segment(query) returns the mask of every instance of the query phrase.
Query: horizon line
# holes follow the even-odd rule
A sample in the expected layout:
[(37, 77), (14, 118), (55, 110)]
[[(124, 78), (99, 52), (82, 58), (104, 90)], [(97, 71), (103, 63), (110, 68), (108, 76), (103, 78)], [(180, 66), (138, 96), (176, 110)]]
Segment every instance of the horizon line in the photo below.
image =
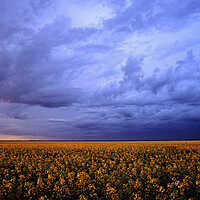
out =
[(30, 139), (31, 140), (27, 139), (17, 140), (13, 139), (9, 140), (10, 139), (4, 140), (0, 140), (0, 142), (5, 141), (3, 142), (8, 141), (51, 141), (51, 142), (55, 141), (60, 142), (58, 141), (63, 142), (61, 141), (66, 142), (74, 142), (72, 141), (76, 142), (78, 141), (82, 142), (81, 141), (85, 142), (89, 141), (93, 142), (92, 141), (96, 142), (94, 141), (196, 141), (200, 140), (200, 138), (198, 139), (170, 139), (166, 140), (166, 139), (161, 140), (163, 139), (155, 140), (146, 139), (142, 140), (143, 139), (137, 140), (138, 139), (134, 140), (122, 140), (118, 139), (120, 140), (107, 139), (91, 140), (93, 139), (89, 140), (61, 140), (57, 139), (53, 140), (40, 140), (36, 139), (38, 140)]

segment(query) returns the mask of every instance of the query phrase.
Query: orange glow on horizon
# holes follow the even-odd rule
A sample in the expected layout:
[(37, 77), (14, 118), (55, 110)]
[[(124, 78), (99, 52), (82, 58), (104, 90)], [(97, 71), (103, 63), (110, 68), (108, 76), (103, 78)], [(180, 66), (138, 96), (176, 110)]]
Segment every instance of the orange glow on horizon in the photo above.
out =
[(0, 134), (0, 140), (49, 140), (49, 138), (42, 136), (27, 135), (12, 135)]

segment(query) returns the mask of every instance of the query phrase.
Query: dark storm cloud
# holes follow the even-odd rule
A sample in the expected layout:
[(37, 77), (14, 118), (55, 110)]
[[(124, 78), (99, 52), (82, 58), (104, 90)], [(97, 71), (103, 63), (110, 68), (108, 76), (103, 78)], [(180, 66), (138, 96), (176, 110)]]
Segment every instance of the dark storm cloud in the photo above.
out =
[[(0, 6), (0, 116), (2, 132), (12, 134), (13, 132), (38, 136), (40, 134), (47, 137), (67, 139), (175, 139), (187, 138), (198, 138), (200, 113), (200, 74), (199, 39), (198, 33), (199, 27), (200, 2), (196, 0), (155, 1), (151, 0), (133, 1), (118, 0), (104, 1), (87, 1), (74, 3), (70, 1), (31, 0), (27, 1), (1, 0)], [(90, 12), (91, 6), (98, 10)], [(80, 25), (85, 20), (85, 25)], [(68, 7), (72, 9), (70, 13)], [(97, 12), (101, 13), (96, 16)]]
[(103, 130), (102, 124), (100, 124), (96, 122), (97, 123), (93, 122), (88, 122), (86, 123), (82, 123), (77, 125), (76, 127), (80, 129), (87, 130), (100, 130), (98, 129)]
[(23, 103), (33, 105), (39, 105), (47, 107), (57, 107), (71, 105), (72, 103), (76, 103), (83, 100), (84, 93), (79, 88), (75, 88), (70, 84), (70, 80), (65, 79), (62, 75), (69, 76), (70, 70), (73, 66), (75, 68), (90, 63), (91, 61), (82, 59), (81, 57), (70, 56), (65, 59), (63, 63), (53, 59), (51, 53), (54, 48), (63, 45), (67, 45), (83, 39), (94, 32), (94, 29), (90, 28), (76, 29), (70, 29), (70, 19), (62, 16), (55, 19), (51, 24), (47, 24), (36, 33), (32, 35), (32, 37), (27, 43), (20, 46), (20, 50), (16, 53), (12, 50), (3, 48), (0, 53), (1, 58), (0, 64), (1, 98), (14, 103)]
[[(179, 28), (183, 26), (193, 17), (195, 17), (195, 14), (199, 13), (200, 9), (200, 3), (198, 0), (194, 0), (190, 1), (191, 0), (183, 1), (179, 0), (171, 1), (157, 1), (151, 0), (149, 1), (145, 0), (140, 1), (131, 1), (131, 5), (128, 7), (120, 10), (115, 17), (105, 21), (105, 28), (113, 30), (119, 32), (123, 31), (127, 32), (138, 31), (151, 28), (155, 28), (159, 30), (165, 29), (168, 30), (173, 30)], [(116, 5), (118, 2), (116, 0)]]
[[(68, 45), (84, 39), (95, 33), (95, 29), (89, 28), (71, 28), (71, 19), (63, 16), (58, 16), (52, 23), (44, 25), (43, 27), (36, 32), (29, 32), (30, 34), (26, 43), (22, 43), (19, 47), (19, 51), (16, 53), (14, 49), (11, 50), (7, 47), (1, 49), (1, 63), (0, 67), (1, 75), (1, 99), (8, 99), (12, 102), (21, 103), (26, 103), (32, 105), (40, 105), (48, 107), (56, 107), (70, 105), (82, 101), (78, 98), (84, 93), (78, 88), (74, 88), (70, 84), (70, 80), (66, 80), (63, 82), (57, 83), (61, 78), (63, 73), (69, 73), (69, 68), (90, 63), (89, 58), (85, 61), (78, 57), (77, 58), (72, 56), (65, 59), (66, 64), (58, 62), (52, 58), (52, 53), (53, 49), (62, 45)], [(114, 89), (112, 95), (116, 96), (129, 90), (133, 89), (134, 86), (136, 90), (147, 88), (149, 88), (155, 93), (166, 85), (166, 81), (170, 81), (171, 77), (170, 70), (160, 73), (157, 78), (156, 72), (150, 77), (146, 79), (142, 79), (143, 73), (140, 66), (143, 58), (133, 58), (131, 57), (127, 59), (127, 64), (121, 69), (124, 73), (123, 79), (120, 83), (121, 87)], [(161, 4), (150, 1), (143, 6), (145, 2), (134, 3), (117, 16), (121, 19), (109, 19), (112, 20), (116, 20), (116, 26), (120, 26), (126, 19), (132, 20), (136, 15), (134, 11), (140, 12), (139, 14), (147, 12), (154, 12), (153, 8)], [(87, 44), (77, 48), (77, 52), (106, 52), (112, 48), (110, 46), (103, 44)], [(14, 11), (12, 8), (13, 15), (18, 14), (17, 23), (18, 29), (9, 29), (12, 36), (15, 32), (23, 35), (27, 32), (24, 32), (20, 28), (23, 21), (24, 24), (24, 18), (26, 15), (23, 6), (19, 2), (19, 11)], [(193, 1), (191, 4), (187, 3), (183, 5), (182, 15), (179, 13), (170, 14), (170, 16), (186, 16), (198, 12), (198, 2)], [(31, 11), (32, 15), (31, 16), (39, 12), (38, 10), (49, 5), (49, 1), (43, 4), (39, 1), (34, 4), (31, 0), (29, 5), (27, 3), (27, 9)], [(10, 9), (9, 5), (2, 3), (2, 8)], [(7, 31), (7, 26), (2, 29)], [(164, 12), (165, 9), (159, 9)], [(22, 19), (18, 18), (22, 16), (24, 17)], [(64, 84), (63, 88), (59, 87)], [(109, 94), (108, 90), (105, 95)], [(124, 5), (124, 1), (120, 3)], [(138, 24), (143, 25), (139, 21)], [(10, 18), (13, 18), (12, 13)], [(8, 16), (6, 19), (10, 20)]]
[[(200, 80), (200, 66), (199, 57), (193, 55), (192, 51), (189, 51), (184, 59), (177, 62), (175, 67), (168, 68), (168, 69), (159, 71), (159, 69), (155, 70), (153, 74), (148, 77), (143, 77), (142, 66), (142, 58), (128, 58), (126, 64), (121, 68), (124, 74), (123, 79), (117, 87), (106, 87), (106, 91), (103, 89), (93, 97), (92, 105), (101, 106), (99, 105), (106, 106), (107, 111), (104, 112), (96, 118), (103, 120), (105, 124), (109, 124), (115, 127), (113, 132), (130, 133), (130, 135), (135, 132), (143, 134), (145, 132), (152, 132), (152, 137), (158, 138), (162, 138), (157, 131), (166, 135), (167, 129), (171, 135), (164, 138), (168, 139), (174, 134), (181, 139), (181, 133), (187, 135), (190, 131), (194, 132), (187, 138), (193, 137), (198, 138), (199, 128), (198, 124), (200, 116), (199, 102), (200, 94), (199, 84)], [(109, 109), (110, 106), (116, 106), (115, 108)], [(114, 119), (113, 121), (109, 121), (108, 119)], [(105, 127), (104, 132), (107, 131)]]
[(28, 113), (25, 112), (26, 108), (28, 107), (27, 105), (19, 104), (14, 104), (10, 103), (0, 102), (0, 112), (2, 117), (5, 118), (11, 118), (23, 120), (28, 118)]
[(195, 58), (194, 54), (193, 56), (192, 50), (187, 53), (187, 57), (183, 60), (179, 61), (177, 61), (176, 67), (173, 69), (169, 69), (162, 73), (156, 72), (150, 78), (150, 80), (146, 80), (147, 84), (146, 85), (153, 91), (151, 92), (156, 92), (160, 91), (164, 93), (169, 95), (169, 97), (172, 101), (176, 101), (178, 103), (189, 103), (193, 103), (198, 102), (198, 98), (200, 97), (199, 80), (200, 82), (200, 65), (199, 58)]
[(122, 67), (122, 71), (124, 72), (123, 80), (119, 83), (123, 86), (121, 87), (128, 86), (132, 87), (129, 89), (133, 89), (133, 86), (136, 90), (139, 89), (141, 86), (141, 81), (140, 81), (143, 76), (143, 74), (141, 66), (143, 58), (137, 58), (131, 57), (127, 59), (126, 64)]
[(17, 43), (20, 42), (19, 35), (20, 34), (25, 34), (22, 36), (26, 36), (31, 34), (32, 30), (31, 31), (30, 25), (34, 25), (35, 24), (36, 16), (40, 16), (43, 11), (44, 13), (44, 9), (48, 9), (53, 2), (54, 1), (48, 0), (32, 0), (26, 1), (20, 0), (16, 2), (15, 0), (1, 0), (0, 3), (0, 25), (1, 29), (0, 34), (0, 41), (5, 41)]
[[(142, 69), (142, 62), (143, 58), (139, 57), (140, 58), (128, 58), (124, 66), (122, 66), (123, 78), (119, 83), (114, 86), (112, 85), (105, 86), (101, 91), (93, 96), (94, 101), (97, 103), (97, 99), (101, 100), (104, 96), (104, 100), (108, 100), (109, 105), (113, 100), (112, 104), (118, 104), (120, 101), (126, 103), (131, 104), (131, 97), (133, 105), (160, 104), (168, 102), (175, 103), (185, 104), (198, 102), (198, 98), (200, 97), (199, 80), (200, 82), (200, 65), (199, 58), (193, 55), (192, 51), (188, 51), (185, 59), (183, 60), (177, 61), (176, 66), (162, 70), (156, 68), (153, 73), (149, 76), (144, 76)], [(105, 104), (105, 101), (102, 103)]]
[[(96, 130), (96, 133), (101, 133), (95, 135), (99, 139), (105, 138), (122, 139), (179, 139), (183, 138), (185, 139), (198, 138), (199, 136), (199, 109), (195, 111), (196, 107), (190, 106), (175, 106), (165, 105), (160, 106), (156, 105), (139, 107), (130, 105), (132, 106), (116, 107), (114, 108), (106, 107), (103, 116), (97, 115), (94, 120), (90, 119), (90, 122), (85, 121), (84, 119), (75, 126), (81, 130), (87, 130), (87, 132), (92, 132)], [(195, 116), (196, 114), (196, 118), (192, 119), (188, 116)], [(98, 121), (95, 120), (98, 119)]]

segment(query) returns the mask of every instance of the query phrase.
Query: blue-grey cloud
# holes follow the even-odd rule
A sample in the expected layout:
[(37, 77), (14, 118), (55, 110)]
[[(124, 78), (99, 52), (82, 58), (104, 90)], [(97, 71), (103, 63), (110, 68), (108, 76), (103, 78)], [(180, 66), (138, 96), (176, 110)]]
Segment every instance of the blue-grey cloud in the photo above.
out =
[(200, 100), (200, 65), (199, 44), (200, 4), (198, 0), (184, 1), (126, 1), (122, 0), (100, 1), (87, 1), (81, 2), (49, 0), (24, 1), (2, 0), (0, 5), (0, 125), (2, 129), (0, 133), (12, 135), (18, 134), (36, 137), (60, 139), (164, 139), (199, 138)]
[(110, 19), (105, 21), (105, 28), (113, 30), (119, 32), (123, 31), (127, 32), (142, 31), (147, 30), (153, 28), (160, 30), (164, 29), (165, 30), (172, 30), (177, 29), (183, 26), (190, 21), (192, 17), (196, 18), (195, 14), (198, 14), (200, 10), (200, 5), (199, 1), (195, 0), (191, 1), (184, 1), (179, 0), (173, 1), (150, 1), (144, 0), (142, 1), (131, 1), (131, 5), (124, 9), (122, 9), (116, 13), (116, 16)]
[[(23, 103), (33, 105), (40, 105), (48, 107), (54, 107), (65, 106), (79, 102), (80, 99), (83, 99), (84, 92), (70, 84), (70, 79), (67, 79), (72, 68), (76, 68), (77, 71), (80, 66), (85, 65), (91, 62), (80, 57), (72, 56), (66, 57), (63, 63), (58, 60), (53, 59), (51, 54), (54, 48), (63, 45), (68, 45), (85, 38), (89, 34), (94, 33), (93, 29), (80, 28), (79, 31), (70, 29), (70, 19), (60, 16), (55, 19), (51, 24), (47, 24), (41, 29), (37, 33), (33, 34), (31, 39), (25, 44), (21, 45), (17, 55), (5, 48), (0, 52), (2, 58), (0, 67), (1, 73), (1, 98), (5, 100), (5, 98), (14, 103)], [(66, 78), (65, 80), (64, 74)]]

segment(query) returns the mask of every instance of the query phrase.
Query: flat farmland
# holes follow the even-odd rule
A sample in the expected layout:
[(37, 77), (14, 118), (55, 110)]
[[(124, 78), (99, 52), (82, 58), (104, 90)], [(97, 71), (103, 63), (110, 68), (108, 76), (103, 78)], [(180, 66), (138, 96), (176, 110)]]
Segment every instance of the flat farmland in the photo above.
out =
[(200, 199), (200, 141), (79, 141), (0, 141), (0, 200), (25, 199), (65, 199), (73, 200), (80, 199), (84, 200), (89, 199), (122, 199), (126, 200), (131, 199), (186, 199), (195, 200)]

